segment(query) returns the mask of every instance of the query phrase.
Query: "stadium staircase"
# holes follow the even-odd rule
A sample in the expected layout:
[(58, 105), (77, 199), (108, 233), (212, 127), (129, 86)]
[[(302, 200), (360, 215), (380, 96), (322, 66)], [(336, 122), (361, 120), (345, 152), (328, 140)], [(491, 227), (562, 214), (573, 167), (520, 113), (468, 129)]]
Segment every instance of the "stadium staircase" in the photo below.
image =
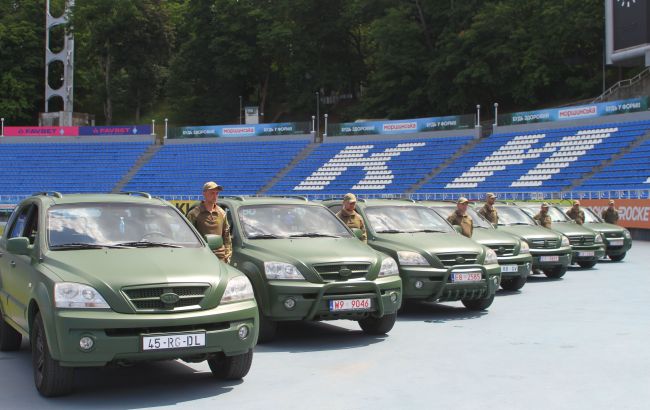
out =
[(162, 146), (158, 144), (151, 144), (147, 149), (137, 160), (131, 168), (127, 173), (116, 185), (113, 189), (111, 193), (117, 193), (121, 192), (126, 185), (147, 162), (160, 150)]
[(257, 192), (257, 195), (263, 195), (270, 189), (289, 172), (300, 162), (312, 153), (319, 144), (317, 143), (312, 143), (307, 146), (299, 153), (294, 157), (292, 161), (277, 174), (263, 187)]

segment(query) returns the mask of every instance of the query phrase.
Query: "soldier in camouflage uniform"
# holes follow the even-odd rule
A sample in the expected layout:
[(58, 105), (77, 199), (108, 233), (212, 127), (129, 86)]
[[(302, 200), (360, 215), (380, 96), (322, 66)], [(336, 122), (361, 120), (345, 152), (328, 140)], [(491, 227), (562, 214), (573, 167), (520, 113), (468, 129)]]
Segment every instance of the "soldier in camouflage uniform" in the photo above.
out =
[(457, 209), (453, 213), (449, 215), (447, 219), (449, 223), (453, 225), (457, 225), (461, 227), (461, 232), (465, 237), (471, 238), (473, 231), (473, 222), (471, 217), (466, 213), (468, 205), (468, 198), (460, 197), (457, 202)]
[(342, 209), (335, 215), (340, 219), (351, 229), (356, 228), (362, 230), (362, 235), (360, 239), (367, 244), (367, 233), (366, 228), (364, 222), (362, 218), (355, 210), (357, 199), (355, 195), (351, 193), (347, 193), (343, 198)]
[(486, 196), (486, 202), (482, 208), (477, 212), (491, 223), (495, 225), (498, 223), (498, 211), (494, 208), (494, 204), (496, 200), (496, 195), (492, 193), (488, 193)]
[(585, 216), (584, 212), (580, 208), (580, 202), (577, 200), (575, 200), (571, 209), (567, 212), (567, 216), (568, 216), (578, 224), (583, 225), (585, 220)]
[(617, 224), (619, 217), (618, 211), (616, 209), (614, 200), (609, 200), (609, 205), (607, 209), (603, 210), (601, 216), (604, 221), (611, 224)]
[(223, 187), (211, 181), (204, 184), (203, 189), (204, 200), (201, 204), (190, 211), (187, 216), (189, 220), (203, 236), (210, 234), (222, 236), (224, 245), (216, 250), (212, 252), (221, 260), (228, 263), (232, 254), (232, 242), (230, 232), (230, 228), (227, 220), (225, 211), (216, 204), (219, 193), (223, 190)]
[(552, 220), (548, 213), (549, 205), (545, 202), (541, 204), (540, 212), (534, 216), (534, 218), (539, 224), (540, 225), (546, 228), (551, 228)]

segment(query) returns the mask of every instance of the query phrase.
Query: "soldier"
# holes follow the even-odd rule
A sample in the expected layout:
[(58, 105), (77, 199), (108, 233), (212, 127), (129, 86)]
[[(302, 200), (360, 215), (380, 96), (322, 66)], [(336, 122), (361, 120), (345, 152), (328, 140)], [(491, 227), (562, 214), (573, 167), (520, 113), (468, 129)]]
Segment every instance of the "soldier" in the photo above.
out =
[(367, 234), (364, 222), (362, 218), (355, 210), (357, 200), (355, 195), (351, 193), (348, 193), (343, 196), (342, 209), (335, 215), (340, 219), (351, 229), (356, 228), (362, 230), (362, 235), (360, 239), (367, 244)]
[(204, 183), (203, 190), (204, 201), (188, 213), (188, 219), (202, 235), (210, 234), (222, 236), (224, 245), (212, 252), (221, 260), (228, 263), (232, 254), (232, 243), (230, 233), (230, 228), (224, 210), (216, 204), (219, 193), (223, 190), (223, 187), (212, 181)]
[(548, 215), (548, 211), (549, 207), (548, 203), (545, 202), (541, 204), (540, 212), (534, 216), (534, 219), (542, 226), (550, 229), (552, 221), (550, 216)]
[(473, 231), (473, 222), (471, 217), (466, 213), (468, 205), (468, 199), (464, 197), (460, 197), (457, 202), (457, 209), (453, 213), (448, 216), (447, 220), (453, 225), (457, 225), (461, 227), (461, 232), (465, 237), (471, 238)]
[(498, 211), (494, 208), (494, 204), (496, 200), (496, 195), (492, 193), (488, 193), (486, 196), (486, 202), (482, 208), (477, 212), (485, 218), (491, 223), (495, 225), (498, 223)]
[(567, 212), (567, 216), (568, 216), (578, 224), (583, 225), (585, 220), (585, 216), (584, 212), (580, 208), (580, 202), (577, 200), (575, 200), (571, 209)]
[(619, 217), (618, 211), (616, 209), (614, 200), (610, 199), (608, 208), (602, 211), (601, 217), (605, 222), (613, 224), (617, 224)]

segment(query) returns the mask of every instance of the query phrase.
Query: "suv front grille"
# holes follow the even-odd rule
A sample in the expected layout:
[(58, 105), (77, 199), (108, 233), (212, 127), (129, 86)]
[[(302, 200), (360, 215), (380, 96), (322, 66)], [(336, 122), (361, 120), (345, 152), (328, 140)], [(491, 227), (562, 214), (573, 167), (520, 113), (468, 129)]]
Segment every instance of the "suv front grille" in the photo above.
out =
[[(188, 285), (187, 284), (179, 285), (170, 284), (165, 286), (157, 285), (150, 286), (134, 287), (123, 289), (123, 292), (133, 305), (137, 311), (145, 311), (150, 312), (154, 311), (167, 312), (179, 310), (185, 310), (200, 309), (200, 304), (205, 296), (210, 286), (206, 284)], [(176, 301), (166, 303), (160, 297), (165, 294), (173, 294), (177, 295)]]
[(365, 278), (369, 271), (370, 267), (370, 263), (336, 263), (332, 264), (313, 265), (314, 270), (316, 270), (323, 280), (328, 281), (343, 281), (351, 279)]
[(497, 245), (488, 245), (490, 248), (494, 250), (498, 257), (499, 256), (514, 256), (514, 251), (515, 245), (513, 244), (505, 244), (501, 245), (495, 244)]
[(622, 239), (624, 238), (622, 234), (623, 233), (615, 232), (607, 232), (609, 233), (605, 233), (605, 237), (609, 239)]
[(451, 267), (457, 265), (476, 264), (478, 255), (477, 253), (446, 253), (442, 254), (436, 254), (436, 256), (441, 262), (445, 267)]
[(595, 241), (595, 240), (594, 236), (578, 235), (576, 236), (569, 236), (570, 244), (573, 245), (579, 246), (584, 245), (593, 245)]
[(535, 249), (553, 249), (558, 247), (558, 240), (556, 239), (551, 239), (547, 240), (541, 239), (532, 239), (530, 242), (530, 248)]

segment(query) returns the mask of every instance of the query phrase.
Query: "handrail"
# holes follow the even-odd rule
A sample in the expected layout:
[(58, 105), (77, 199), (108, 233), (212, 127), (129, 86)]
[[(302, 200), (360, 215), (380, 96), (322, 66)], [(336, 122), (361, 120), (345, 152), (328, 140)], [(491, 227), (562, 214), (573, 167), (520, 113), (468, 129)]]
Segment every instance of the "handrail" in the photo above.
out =
[(606, 97), (614, 93), (614, 91), (618, 90), (619, 88), (631, 86), (640, 81), (650, 73), (650, 67), (648, 67), (633, 77), (632, 78), (619, 81), (593, 100), (592, 99), (592, 103), (603, 101), (605, 97)]

